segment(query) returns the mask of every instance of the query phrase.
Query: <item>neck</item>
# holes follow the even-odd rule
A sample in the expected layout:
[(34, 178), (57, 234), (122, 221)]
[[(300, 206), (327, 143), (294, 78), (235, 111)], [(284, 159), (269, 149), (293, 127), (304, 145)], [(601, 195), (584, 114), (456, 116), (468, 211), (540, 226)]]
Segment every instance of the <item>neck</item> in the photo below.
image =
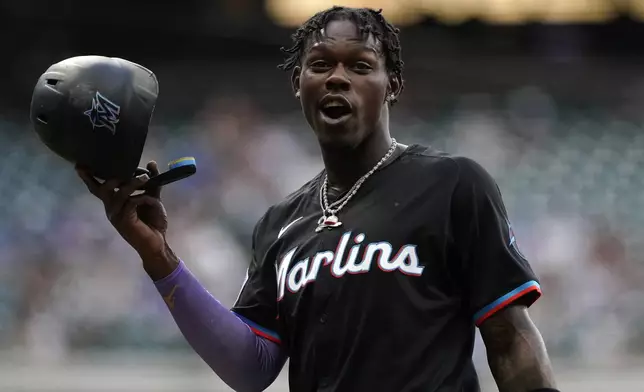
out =
[(374, 134), (356, 146), (331, 146), (323, 145), (321, 149), (324, 163), (330, 186), (341, 191), (345, 191), (352, 187), (357, 180), (373, 168), (387, 152), (391, 146), (392, 140), (388, 132), (379, 133), (374, 131)]

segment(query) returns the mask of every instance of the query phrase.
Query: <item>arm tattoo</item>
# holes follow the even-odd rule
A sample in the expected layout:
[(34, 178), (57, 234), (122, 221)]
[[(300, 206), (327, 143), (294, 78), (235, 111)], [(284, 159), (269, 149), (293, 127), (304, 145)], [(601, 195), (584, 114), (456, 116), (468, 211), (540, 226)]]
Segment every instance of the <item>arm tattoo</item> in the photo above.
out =
[(500, 392), (527, 392), (531, 390), (542, 388), (555, 388), (554, 378), (545, 345), (539, 332), (529, 317), (526, 307), (517, 305), (508, 307), (491, 317), (482, 324), (480, 329), (486, 348), (489, 365)]

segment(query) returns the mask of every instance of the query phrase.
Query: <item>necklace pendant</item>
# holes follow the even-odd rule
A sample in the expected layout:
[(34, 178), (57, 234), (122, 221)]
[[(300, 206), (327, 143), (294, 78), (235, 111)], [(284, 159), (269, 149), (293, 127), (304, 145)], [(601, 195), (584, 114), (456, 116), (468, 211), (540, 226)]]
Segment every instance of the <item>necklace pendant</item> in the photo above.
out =
[(338, 227), (342, 225), (342, 221), (341, 223), (336, 215), (332, 215), (330, 216), (322, 216), (318, 221), (318, 226), (315, 231), (319, 233), (320, 232), (325, 228), (330, 229), (328, 230)]

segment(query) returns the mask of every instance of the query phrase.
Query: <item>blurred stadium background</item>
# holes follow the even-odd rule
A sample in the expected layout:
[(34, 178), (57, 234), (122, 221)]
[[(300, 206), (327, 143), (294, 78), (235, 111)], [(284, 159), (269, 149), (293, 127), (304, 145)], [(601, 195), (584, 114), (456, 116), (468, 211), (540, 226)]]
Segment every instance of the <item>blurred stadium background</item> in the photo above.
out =
[[(108, 2), (0, 0), (0, 40), (2, 44), (0, 118), (0, 391), (49, 392), (228, 391), (187, 346), (135, 255), (109, 226), (99, 203), (87, 193), (71, 168), (41, 146), (28, 124), (29, 99), (36, 79), (50, 64), (75, 55), (94, 54), (123, 57), (151, 68), (160, 78), (161, 94), (143, 159), (164, 162), (186, 155), (196, 156), (199, 174), (164, 190), (169, 211), (171, 244), (223, 304), (232, 304), (244, 276), (252, 226), (270, 204), (282, 198), (322, 168), (316, 145), (289, 90), (288, 76), (275, 69), (281, 59), (279, 46), (288, 44), (291, 30), (314, 12), (334, 4), (325, 0), (188, 0), (164, 3), (115, 0)], [(393, 114), (392, 131), (401, 142), (430, 144), (480, 160), (498, 180), (521, 246), (542, 279), (545, 296), (530, 310), (549, 347), (563, 391), (644, 391), (644, 73), (644, 0), (351, 0), (343, 5), (381, 7), (402, 29), (407, 88)], [(488, 391), (494, 391), (480, 341), (474, 354)], [(270, 390), (287, 391), (286, 369)]]

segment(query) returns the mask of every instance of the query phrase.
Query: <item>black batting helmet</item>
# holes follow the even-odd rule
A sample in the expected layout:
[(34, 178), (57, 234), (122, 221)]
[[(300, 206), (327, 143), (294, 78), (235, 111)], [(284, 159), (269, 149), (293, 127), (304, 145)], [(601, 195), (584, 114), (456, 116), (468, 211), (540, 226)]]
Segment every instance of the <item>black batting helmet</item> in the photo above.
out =
[(101, 179), (117, 179), (128, 180), (134, 175), (142, 155), (150, 123), (159, 92), (158, 80), (152, 72), (142, 66), (124, 59), (99, 56), (80, 56), (67, 59), (53, 65), (39, 78), (32, 96), (30, 117), (36, 132), (48, 148), (67, 161), (84, 166), (95, 176)]

